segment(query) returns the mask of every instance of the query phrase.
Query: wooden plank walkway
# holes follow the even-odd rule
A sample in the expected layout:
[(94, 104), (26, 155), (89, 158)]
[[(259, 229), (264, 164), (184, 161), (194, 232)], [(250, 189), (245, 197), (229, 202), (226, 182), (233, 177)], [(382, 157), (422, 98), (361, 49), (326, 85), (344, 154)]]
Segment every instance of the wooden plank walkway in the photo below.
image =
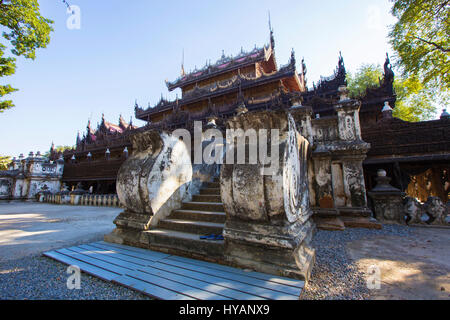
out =
[(302, 292), (304, 285), (303, 281), (234, 268), (217, 264), (181, 257), (143, 249), (108, 243), (102, 241), (94, 243), (56, 250), (43, 253), (48, 257), (69, 265), (76, 265), (84, 272), (106, 281), (116, 283), (138, 291), (157, 299), (168, 300), (297, 300)]

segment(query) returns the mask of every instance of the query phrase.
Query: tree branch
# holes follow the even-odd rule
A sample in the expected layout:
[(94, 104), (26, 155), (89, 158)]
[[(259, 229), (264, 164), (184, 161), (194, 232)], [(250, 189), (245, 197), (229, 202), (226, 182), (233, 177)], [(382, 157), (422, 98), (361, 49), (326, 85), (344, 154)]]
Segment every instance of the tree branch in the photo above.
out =
[(446, 53), (450, 52), (450, 49), (445, 48), (438, 44), (434, 42), (428, 41), (419, 37), (414, 36), (414, 38), (418, 40), (426, 43), (433, 46), (441, 51)]

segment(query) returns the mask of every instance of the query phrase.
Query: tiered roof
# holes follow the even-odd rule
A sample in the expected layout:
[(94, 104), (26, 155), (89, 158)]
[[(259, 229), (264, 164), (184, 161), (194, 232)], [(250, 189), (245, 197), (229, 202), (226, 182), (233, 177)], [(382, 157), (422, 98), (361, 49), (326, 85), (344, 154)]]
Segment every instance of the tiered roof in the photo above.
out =
[[(165, 81), (169, 91), (179, 88), (183, 89), (183, 95), (181, 99), (170, 101), (161, 97), (160, 101), (153, 107), (149, 106), (146, 110), (135, 104), (135, 117), (148, 122), (150, 116), (175, 110), (182, 106), (198, 102), (233, 93), (241, 94), (242, 90), (252, 87), (258, 86), (277, 81), (281, 81), (288, 92), (299, 92), (305, 90), (304, 73), (300, 78), (296, 70), (296, 62), (294, 52), (292, 52), (290, 62), (278, 70), (274, 52), (275, 43), (271, 31), (271, 39), (270, 44), (260, 48), (256, 48), (250, 52), (244, 52), (241, 48), (241, 52), (236, 57), (226, 57), (223, 53), (221, 58), (214, 64), (208, 64), (202, 69), (186, 74), (182, 73), (181, 77), (173, 82)], [(255, 72), (250, 74), (245, 74), (241, 73), (241, 69), (255, 65)], [(231, 73), (231, 77), (224, 80), (220, 80), (219, 76), (226, 73)], [(204, 85), (198, 86), (201, 81)], [(213, 80), (217, 77), (217, 81)]]
[(177, 88), (182, 88), (190, 84), (223, 74), (230, 71), (252, 65), (258, 62), (267, 61), (272, 58), (273, 60), (273, 50), (270, 45), (262, 48), (256, 48), (250, 52), (244, 52), (243, 50), (235, 57), (230, 56), (228, 57), (223, 53), (221, 58), (214, 64), (207, 64), (202, 69), (194, 71), (188, 74), (182, 74), (178, 79), (173, 82), (165, 81), (170, 92)]
[(102, 115), (102, 122), (98, 125), (96, 130), (92, 129), (90, 119), (88, 123), (86, 130), (86, 134), (84, 134), (82, 139), (78, 134), (77, 141), (77, 146), (81, 144), (88, 144), (93, 143), (100, 139), (105, 139), (105, 137), (122, 135), (124, 132), (139, 128), (132, 125), (132, 121), (130, 118), (130, 123), (128, 123), (124, 120), (122, 116), (119, 117), (119, 124), (114, 124), (105, 120), (104, 115)]

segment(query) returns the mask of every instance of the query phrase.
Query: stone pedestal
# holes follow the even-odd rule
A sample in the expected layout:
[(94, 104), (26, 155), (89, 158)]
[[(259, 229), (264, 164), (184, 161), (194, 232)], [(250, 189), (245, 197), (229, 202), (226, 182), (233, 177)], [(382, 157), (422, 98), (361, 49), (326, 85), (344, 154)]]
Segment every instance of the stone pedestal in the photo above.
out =
[[(256, 130), (265, 129), (279, 129), (279, 141), (275, 144), (275, 137), (271, 134), (272, 149), (270, 166), (278, 162), (278, 168), (270, 175), (264, 175), (262, 170), (264, 166), (259, 160), (257, 164), (223, 164), (221, 172), (221, 194), (226, 214), (226, 221), (224, 230), (225, 244), (225, 259), (238, 266), (251, 268), (257, 271), (308, 280), (315, 257), (315, 251), (310, 245), (315, 226), (311, 218), (312, 212), (309, 206), (308, 176), (307, 155), (309, 151), (309, 142), (297, 132), (295, 123), (291, 115), (283, 111), (271, 112), (245, 113), (231, 119), (228, 123), (228, 129)], [(249, 140), (245, 144), (247, 155), (250, 149)], [(277, 159), (273, 157), (275, 148), (279, 151)]]
[(406, 224), (403, 203), (403, 198), (405, 193), (390, 185), (391, 178), (386, 176), (386, 172), (384, 170), (380, 170), (376, 179), (377, 183), (376, 187), (369, 192), (369, 195), (372, 199), (374, 204), (375, 216), (377, 220), (383, 223), (391, 223)]

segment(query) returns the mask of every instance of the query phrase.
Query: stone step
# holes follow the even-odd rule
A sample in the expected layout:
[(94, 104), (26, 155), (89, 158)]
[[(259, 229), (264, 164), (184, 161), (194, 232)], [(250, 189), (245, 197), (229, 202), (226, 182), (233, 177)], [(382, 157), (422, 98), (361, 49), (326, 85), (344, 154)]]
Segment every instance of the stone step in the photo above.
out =
[(179, 254), (182, 254), (187, 256), (198, 255), (204, 256), (210, 258), (219, 258), (223, 257), (224, 247), (224, 241), (201, 240), (199, 235), (195, 234), (163, 229), (156, 229), (143, 232), (142, 235), (145, 237), (152, 249), (158, 250), (165, 249), (173, 250)]
[(202, 195), (206, 194), (213, 195), (220, 195), (220, 188), (203, 188), (200, 190), (200, 194)]
[(222, 202), (221, 197), (220, 195), (194, 195), (192, 201), (197, 202), (215, 202), (217, 203)]
[(184, 202), (181, 209), (193, 210), (206, 211), (220, 212), (224, 212), (224, 208), (222, 203), (220, 202)]
[(184, 220), (199, 221), (212, 222), (221, 223), (225, 223), (226, 217), (225, 212), (198, 211), (196, 210), (174, 210), (170, 216), (170, 219), (177, 219)]
[(191, 233), (199, 235), (221, 234), (223, 233), (224, 223), (218, 223), (198, 221), (183, 220), (173, 219), (166, 219), (159, 222), (158, 228), (169, 230), (185, 232)]
[(208, 188), (220, 188), (220, 182), (207, 182), (209, 183), (205, 183), (205, 187)]

